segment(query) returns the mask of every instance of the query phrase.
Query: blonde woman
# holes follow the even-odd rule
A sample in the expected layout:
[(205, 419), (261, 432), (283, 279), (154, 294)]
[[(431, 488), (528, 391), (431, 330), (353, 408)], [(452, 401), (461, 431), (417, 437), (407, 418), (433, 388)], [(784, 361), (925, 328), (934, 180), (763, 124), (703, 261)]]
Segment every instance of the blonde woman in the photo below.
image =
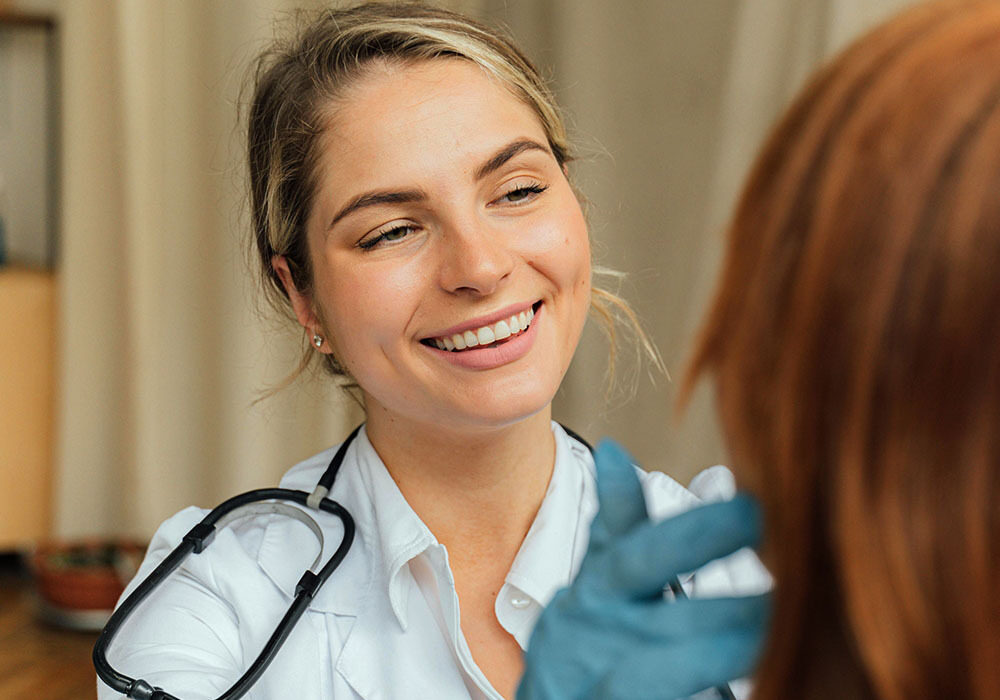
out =
[[(249, 111), (248, 152), (255, 243), (265, 284), (301, 324), (310, 347), (308, 356), (357, 389), (366, 411), (366, 423), (341, 449), (343, 461), (327, 495), (352, 513), (357, 529), (351, 548), (250, 692), (257, 698), (512, 698), (522, 671), (522, 653), (540, 610), (578, 569), (597, 504), (594, 464), (587, 446), (551, 420), (551, 403), (574, 354), (589, 309), (603, 297), (592, 289), (588, 228), (566, 173), (570, 152), (562, 122), (542, 79), (510, 41), (460, 15), (419, 5), (373, 4), (318, 13), (288, 42), (276, 46), (260, 60)], [(251, 517), (217, 533), (211, 547), (191, 558), (152, 595), (116, 638), (110, 658), (125, 672), (184, 700), (218, 697), (247, 669), (275, 628), (316, 548), (299, 521), (275, 515)], [(156, 535), (133, 589), (205, 514), (192, 507), (167, 520)], [(642, 476), (651, 510), (659, 516), (687, 509), (699, 500), (663, 474)], [(313, 493), (337, 446), (291, 468), (281, 485)], [(340, 520), (319, 512), (327, 558), (344, 536)], [(746, 561), (705, 573), (704, 584), (725, 590)], [(100, 698), (120, 697), (102, 685)]]

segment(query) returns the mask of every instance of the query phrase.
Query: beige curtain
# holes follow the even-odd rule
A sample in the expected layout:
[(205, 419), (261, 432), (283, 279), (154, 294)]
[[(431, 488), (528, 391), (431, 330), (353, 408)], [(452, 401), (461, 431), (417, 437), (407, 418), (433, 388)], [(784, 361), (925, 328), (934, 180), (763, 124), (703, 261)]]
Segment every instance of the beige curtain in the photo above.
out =
[(295, 366), (299, 336), (259, 316), (245, 251), (246, 231), (241, 192), (240, 145), (235, 109), (246, 64), (268, 34), (273, 17), (288, 6), (279, 2), (138, 0), (63, 3), (64, 131), (60, 444), (57, 485), (57, 533), (64, 534), (123, 532), (147, 536), (164, 517), (190, 503), (209, 505), (238, 490), (270, 484), (291, 464), (340, 438), (354, 411), (319, 381), (254, 406), (256, 394)]
[[(62, 16), (63, 114), (61, 304), (56, 531), (60, 535), (123, 533), (147, 537), (163, 518), (188, 504), (210, 505), (239, 490), (271, 484), (294, 462), (340, 439), (359, 413), (322, 380), (303, 382), (258, 405), (257, 392), (282, 378), (295, 364), (301, 338), (286, 325), (257, 312), (255, 284), (248, 271), (236, 105), (246, 64), (269, 35), (274, 17), (305, 0), (26, 0), (18, 5), (53, 9)], [(631, 273), (627, 289), (676, 376), (708, 291), (721, 248), (718, 232), (755, 147), (769, 123), (811, 66), (902, 0), (662, 0), (453, 0), (445, 4), (508, 24), (533, 57), (549, 72), (578, 133), (582, 158), (573, 171), (589, 201), (599, 262)], [(557, 402), (557, 416), (589, 437), (611, 434), (632, 448), (645, 464), (686, 478), (699, 467), (724, 459), (705, 396), (700, 396), (682, 425), (668, 422), (674, 384), (641, 376), (635, 400), (604, 401), (605, 348), (591, 329)]]

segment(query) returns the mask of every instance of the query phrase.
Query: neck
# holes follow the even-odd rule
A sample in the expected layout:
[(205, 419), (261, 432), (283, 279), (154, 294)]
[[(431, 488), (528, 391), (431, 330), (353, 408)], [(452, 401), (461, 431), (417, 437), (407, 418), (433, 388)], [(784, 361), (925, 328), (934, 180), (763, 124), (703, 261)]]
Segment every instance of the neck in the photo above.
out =
[(369, 411), (366, 431), (371, 442), (409, 504), (434, 534), (448, 549), (453, 566), (461, 566), (463, 561), (481, 561), (484, 552), (507, 571), (542, 502), (554, 467), (555, 445), (548, 408), (520, 422), (499, 428), (468, 430), (451, 430), (390, 416), (376, 408)]

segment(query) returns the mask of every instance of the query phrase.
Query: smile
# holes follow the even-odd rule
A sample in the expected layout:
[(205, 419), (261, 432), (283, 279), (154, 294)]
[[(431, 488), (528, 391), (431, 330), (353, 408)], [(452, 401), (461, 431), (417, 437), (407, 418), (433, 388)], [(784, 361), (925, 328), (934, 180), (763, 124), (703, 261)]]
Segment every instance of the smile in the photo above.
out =
[(535, 314), (535, 309), (530, 307), (525, 311), (511, 315), (492, 324), (449, 335), (425, 339), (421, 342), (436, 347), (441, 350), (457, 352), (478, 347), (490, 347), (524, 333), (530, 326)]

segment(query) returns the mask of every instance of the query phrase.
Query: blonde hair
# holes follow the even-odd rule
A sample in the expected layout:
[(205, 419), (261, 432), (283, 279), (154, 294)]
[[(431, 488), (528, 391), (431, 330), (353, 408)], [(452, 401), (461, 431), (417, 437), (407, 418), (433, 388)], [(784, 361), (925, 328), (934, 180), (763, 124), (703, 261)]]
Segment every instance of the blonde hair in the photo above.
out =
[[(261, 277), (268, 300), (284, 313), (290, 311), (289, 297), (271, 262), (276, 255), (285, 257), (296, 289), (308, 295), (313, 285), (307, 244), (306, 227), (315, 192), (321, 137), (328, 125), (330, 105), (344, 95), (375, 61), (411, 62), (445, 58), (462, 58), (478, 65), (532, 109), (538, 117), (551, 150), (560, 167), (572, 160), (565, 124), (545, 80), (505, 33), (494, 30), (458, 13), (418, 3), (372, 2), (344, 9), (326, 9), (314, 14), (298, 13), (300, 28), (287, 40), (277, 42), (260, 56), (255, 65), (247, 128), (247, 148), (252, 225)], [(637, 335), (637, 345), (662, 369), (662, 364), (629, 305), (614, 292), (594, 287), (591, 306), (610, 341), (610, 367), (613, 375), (616, 341), (615, 318), (625, 319)], [(308, 368), (316, 356), (323, 357), (329, 374), (351, 381), (333, 355), (314, 353), (305, 341), (300, 366), (279, 388), (288, 384)]]

